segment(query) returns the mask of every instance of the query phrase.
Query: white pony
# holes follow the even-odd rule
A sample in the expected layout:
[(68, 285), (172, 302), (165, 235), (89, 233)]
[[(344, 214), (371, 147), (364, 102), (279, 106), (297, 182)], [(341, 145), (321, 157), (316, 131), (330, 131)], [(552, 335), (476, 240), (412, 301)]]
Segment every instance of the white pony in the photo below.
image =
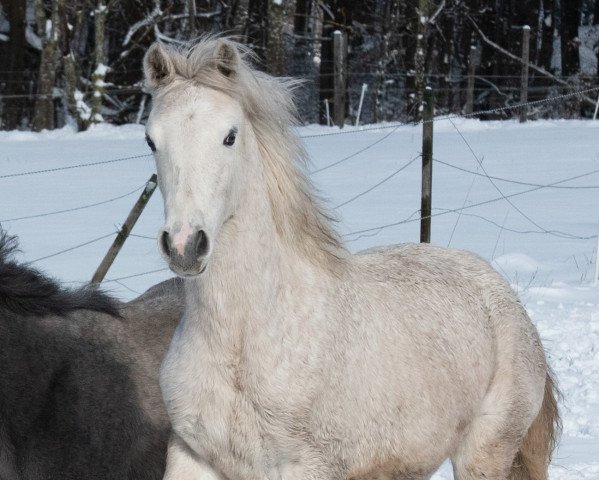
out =
[(172, 270), (186, 279), (186, 310), (161, 369), (161, 387), (173, 428), (165, 478), (169, 480), (428, 479), (446, 458), (451, 458), (457, 480), (545, 479), (558, 424), (555, 392), (538, 334), (509, 286), (489, 265), (473, 254), (425, 245), (402, 245), (356, 255), (348, 254), (311, 189), (304, 170), (306, 156), (293, 130), (292, 81), (273, 78), (252, 68), (243, 47), (227, 39), (208, 38), (185, 50), (154, 44), (144, 58), (146, 81), (153, 95), (153, 106), (147, 127), (147, 141), (154, 152), (167, 219), (158, 243)]

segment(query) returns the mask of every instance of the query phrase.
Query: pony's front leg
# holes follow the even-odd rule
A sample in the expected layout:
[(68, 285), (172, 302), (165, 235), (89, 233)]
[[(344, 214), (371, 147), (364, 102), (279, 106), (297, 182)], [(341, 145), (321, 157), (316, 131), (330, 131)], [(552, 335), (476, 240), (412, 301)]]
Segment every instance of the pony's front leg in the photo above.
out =
[(222, 480), (224, 479), (205, 462), (198, 458), (196, 454), (187, 445), (180, 437), (173, 433), (169, 441), (167, 454), (166, 471), (163, 480)]

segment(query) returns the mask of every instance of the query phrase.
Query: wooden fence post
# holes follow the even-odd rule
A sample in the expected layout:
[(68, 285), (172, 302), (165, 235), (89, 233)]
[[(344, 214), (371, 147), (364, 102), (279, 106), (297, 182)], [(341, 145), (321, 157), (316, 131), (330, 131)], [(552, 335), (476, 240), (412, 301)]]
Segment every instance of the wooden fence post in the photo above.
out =
[(523, 36), (522, 34), (522, 64), (521, 85), (520, 102), (522, 106), (520, 110), (520, 122), (527, 122), (527, 108), (524, 104), (528, 102), (528, 85), (529, 77), (528, 73), (529, 67), (529, 55), (530, 33), (530, 26), (526, 25), (522, 27)]
[(474, 95), (475, 77), (476, 69), (480, 60), (480, 56), (476, 45), (471, 45), (469, 60), (469, 64), (467, 86), (467, 92), (465, 110), (465, 115), (471, 115), (473, 112)]
[(333, 110), (334, 122), (339, 128), (343, 128), (345, 116), (346, 82), (346, 74), (345, 67), (347, 47), (346, 35), (338, 30), (334, 30), (333, 35), (334, 76), (334, 101)]
[(118, 254), (128, 236), (146, 205), (156, 188), (157, 184), (157, 177), (154, 173), (148, 181), (142, 193), (133, 207), (114, 241), (91, 279), (91, 283), (101, 283), (110, 267)]
[(432, 194), (432, 163), (433, 141), (434, 96), (431, 87), (427, 86), (423, 93), (423, 127), (422, 150), (422, 177), (421, 206), (420, 243), (430, 243), (431, 237), (431, 216)]

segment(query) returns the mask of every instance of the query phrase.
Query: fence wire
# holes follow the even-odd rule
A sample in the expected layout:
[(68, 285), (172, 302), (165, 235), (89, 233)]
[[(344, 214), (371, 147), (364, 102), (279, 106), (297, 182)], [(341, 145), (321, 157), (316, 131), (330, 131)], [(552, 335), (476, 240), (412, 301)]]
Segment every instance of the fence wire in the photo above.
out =
[(4, 179), (11, 178), (56, 172), (68, 170), (88, 167), (102, 165), (131, 160), (150, 157), (153, 154), (142, 154), (101, 161), (85, 163), (47, 169), (42, 169), (9, 174), (0, 175), (0, 179)]
[[(504, 200), (507, 198), (511, 198), (534, 192), (539, 190), (575, 180), (599, 173), (599, 169), (594, 170), (553, 182), (547, 185), (541, 185), (525, 190), (487, 200), (453, 209), (447, 209), (441, 212), (430, 214), (431, 218), (451, 213), (455, 213)], [(344, 238), (348, 237), (376, 232), (375, 235), (388, 228), (418, 221), (425, 217), (420, 217), (414, 218), (414, 215), (420, 212), (419, 208), (412, 214), (408, 218), (374, 227), (354, 231), (343, 234)], [(597, 238), (597, 235), (581, 236), (566, 234), (568, 239), (587, 240)], [(361, 237), (350, 240), (355, 241)], [(547, 233), (545, 232), (535, 232), (538, 233)], [(555, 234), (560, 232), (551, 232)], [(372, 235), (363, 235), (366, 236), (374, 236)]]
[[(434, 208), (435, 212), (429, 216), (435, 217), (452, 213), (479, 218), (503, 230), (521, 234), (549, 234), (563, 238), (585, 240), (596, 238), (596, 235), (580, 236), (564, 232), (545, 229), (514, 205), (511, 198), (547, 188), (564, 189), (598, 189), (599, 185), (562, 185), (567, 183), (599, 173), (599, 169), (594, 170), (546, 184), (531, 183), (489, 175), (482, 163), (464, 136), (452, 120), (473, 117), (547, 103), (555, 102), (579, 95), (599, 91), (599, 87), (593, 87), (540, 100), (479, 111), (464, 115), (447, 115), (434, 118), (431, 122), (450, 121), (455, 129), (474, 157), (481, 172), (470, 170), (436, 158), (435, 162), (472, 175), (486, 178), (499, 193), (499, 197), (475, 203), (452, 209)], [(407, 123), (396, 123), (314, 134), (302, 135), (303, 139), (362, 133), (372, 131), (391, 130), (364, 147), (338, 160), (310, 172), (313, 175), (337, 166), (371, 149), (384, 141), (401, 128), (421, 125), (426, 122), (422, 121)], [(508, 228), (480, 215), (464, 211), (499, 201), (505, 201), (539, 230), (521, 230)], [(0, 179), (6, 179), (40, 174), (44, 174), (151, 157), (151, 153), (93, 162), (0, 175)], [(378, 226), (349, 232), (343, 235), (347, 242), (353, 242), (361, 238), (374, 236), (386, 229), (404, 224), (421, 221), (419, 208), (406, 218)], [(109, 203), (130, 196), (143, 188), (143, 186), (122, 195), (91, 204), (60, 210), (0, 220), (4, 222), (36, 218), (76, 211)], [(338, 209), (375, 190), (398, 175), (422, 155), (418, 154), (378, 182), (337, 205), (333, 208)], [(61, 255), (100, 241), (119, 233), (115, 231), (57, 252), (34, 259), (31, 263), (37, 262)], [(103, 283), (117, 283), (137, 294), (122, 281), (130, 279), (167, 271), (167, 267), (119, 277), (106, 279)], [(495, 181), (515, 184), (532, 188), (505, 195)], [(131, 236), (155, 241), (155, 238), (131, 233)]]
[(60, 214), (73, 212), (82, 210), (106, 204), (128, 197), (145, 188), (145, 184), (131, 191), (121, 195), (102, 201), (71, 208), (41, 213), (18, 217), (4, 219), (0, 219), (0, 223), (5, 222), (12, 222), (24, 220), (29, 219), (45, 217)]
[(29, 263), (34, 263), (54, 257), (61, 255), (65, 253), (73, 251), (83, 247), (100, 241), (115, 235), (118, 234), (118, 230), (110, 233), (79, 244), (73, 246), (48, 255), (43, 256), (30, 261)]

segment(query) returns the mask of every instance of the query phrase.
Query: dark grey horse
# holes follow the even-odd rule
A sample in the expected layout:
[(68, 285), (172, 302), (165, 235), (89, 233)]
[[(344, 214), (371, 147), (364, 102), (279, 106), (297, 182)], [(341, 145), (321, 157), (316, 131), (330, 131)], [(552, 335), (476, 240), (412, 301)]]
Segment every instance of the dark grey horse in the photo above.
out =
[(130, 303), (122, 303), (91, 287), (70, 291), (37, 271), (11, 259), (16, 247), (16, 240), (0, 232), (0, 480), (161, 479), (164, 471), (169, 424), (162, 402), (158, 381), (159, 367), (183, 309), (182, 283), (174, 279), (157, 285)]

